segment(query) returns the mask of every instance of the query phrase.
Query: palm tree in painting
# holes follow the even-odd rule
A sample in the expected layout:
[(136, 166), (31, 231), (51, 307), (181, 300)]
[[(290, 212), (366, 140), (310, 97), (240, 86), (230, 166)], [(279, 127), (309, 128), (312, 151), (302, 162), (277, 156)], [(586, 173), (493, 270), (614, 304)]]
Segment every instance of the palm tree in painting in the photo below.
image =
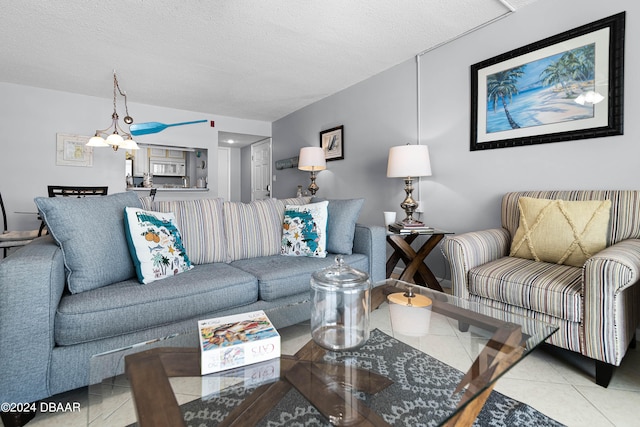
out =
[(594, 78), (595, 51), (594, 44), (581, 47), (566, 52), (556, 61), (547, 66), (542, 72), (540, 76), (540, 80), (543, 85), (547, 86), (560, 85), (568, 97), (575, 95), (571, 85), (576, 82), (584, 82)]
[(560, 85), (567, 95), (568, 97), (571, 93), (566, 84), (568, 80), (568, 75), (567, 70), (564, 63), (560, 60), (558, 60), (548, 66), (542, 71), (540, 80), (543, 85), (548, 86)]
[(506, 105), (511, 102), (514, 95), (518, 94), (517, 82), (524, 74), (524, 66), (520, 66), (493, 74), (487, 77), (487, 87), (488, 101), (493, 104), (493, 110), (496, 112), (498, 101), (500, 101), (504, 109), (508, 121), (512, 129), (521, 128), (512, 117)]

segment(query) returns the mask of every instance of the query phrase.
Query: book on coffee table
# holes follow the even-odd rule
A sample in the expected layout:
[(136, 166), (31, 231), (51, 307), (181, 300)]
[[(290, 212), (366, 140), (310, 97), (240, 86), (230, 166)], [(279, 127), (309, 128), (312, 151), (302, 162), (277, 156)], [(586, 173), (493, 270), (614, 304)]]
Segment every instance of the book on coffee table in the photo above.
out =
[(199, 337), (201, 356), (201, 374), (205, 375), (210, 373), (222, 371), (280, 357), (280, 336), (263, 310), (246, 313), (198, 321)]

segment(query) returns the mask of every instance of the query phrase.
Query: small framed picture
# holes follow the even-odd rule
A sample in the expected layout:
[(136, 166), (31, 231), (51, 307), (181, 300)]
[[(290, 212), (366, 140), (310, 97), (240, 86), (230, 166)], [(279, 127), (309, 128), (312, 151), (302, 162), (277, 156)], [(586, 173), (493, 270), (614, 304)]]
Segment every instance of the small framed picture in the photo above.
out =
[(337, 127), (320, 132), (320, 147), (324, 150), (325, 158), (327, 161), (344, 159), (344, 137), (343, 126), (339, 126)]
[(93, 152), (92, 148), (85, 145), (91, 137), (77, 135), (65, 134), (57, 134), (56, 165), (65, 166), (93, 167)]

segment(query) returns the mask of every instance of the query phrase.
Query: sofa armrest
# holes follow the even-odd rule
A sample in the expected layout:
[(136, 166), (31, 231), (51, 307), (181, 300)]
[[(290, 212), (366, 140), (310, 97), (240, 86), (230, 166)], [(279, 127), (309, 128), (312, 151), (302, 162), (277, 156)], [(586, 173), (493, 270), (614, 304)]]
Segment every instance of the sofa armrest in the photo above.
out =
[(465, 299), (469, 298), (468, 285), (468, 273), (470, 269), (498, 259), (507, 255), (510, 247), (510, 234), (505, 228), (491, 229), (466, 233), (458, 235), (446, 236), (442, 249), (445, 257), (449, 262), (451, 270), (451, 276), (453, 291), (454, 295)]
[(369, 260), (369, 274), (372, 285), (386, 279), (386, 232), (384, 227), (380, 226), (372, 226), (360, 224), (356, 224), (353, 248), (353, 252), (367, 255)]
[(65, 286), (65, 277), (62, 253), (49, 235), (35, 240), (1, 261), (0, 262), (0, 358), (3, 372), (0, 376), (0, 402), (30, 402), (49, 396), (49, 362), (54, 344), (54, 317)]
[(619, 365), (640, 321), (640, 312), (637, 305), (640, 300), (640, 286), (638, 282), (640, 275), (640, 239), (635, 239), (624, 240), (604, 249), (587, 260), (583, 267), (584, 299), (584, 319), (585, 355), (615, 365)]

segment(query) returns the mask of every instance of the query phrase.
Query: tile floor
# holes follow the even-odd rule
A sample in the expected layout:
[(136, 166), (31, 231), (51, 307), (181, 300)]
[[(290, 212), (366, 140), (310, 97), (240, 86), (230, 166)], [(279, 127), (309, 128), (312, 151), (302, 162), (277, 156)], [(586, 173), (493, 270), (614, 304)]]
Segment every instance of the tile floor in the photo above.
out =
[[(640, 346), (628, 352), (622, 365), (616, 371), (609, 387), (605, 389), (596, 385), (592, 378), (594, 367), (581, 356), (549, 346), (537, 349), (497, 382), (496, 390), (530, 405), (551, 417), (569, 426), (581, 427), (640, 426)], [(29, 423), (28, 427), (62, 427), (85, 426), (87, 422), (87, 389), (83, 388), (56, 396), (49, 401), (56, 402), (80, 402), (82, 408), (79, 412), (63, 414), (39, 414)], [(302, 324), (282, 329), (282, 352), (292, 354), (309, 340), (309, 325)], [(106, 425), (110, 426), (125, 425), (132, 422), (132, 402), (123, 397), (119, 411)], [(390, 333), (390, 325), (386, 311), (376, 311), (372, 316), (372, 327)], [(177, 381), (173, 386), (180, 400), (188, 401), (193, 399), (193, 393), (183, 389), (184, 385)], [(443, 350), (447, 346), (437, 346)]]

